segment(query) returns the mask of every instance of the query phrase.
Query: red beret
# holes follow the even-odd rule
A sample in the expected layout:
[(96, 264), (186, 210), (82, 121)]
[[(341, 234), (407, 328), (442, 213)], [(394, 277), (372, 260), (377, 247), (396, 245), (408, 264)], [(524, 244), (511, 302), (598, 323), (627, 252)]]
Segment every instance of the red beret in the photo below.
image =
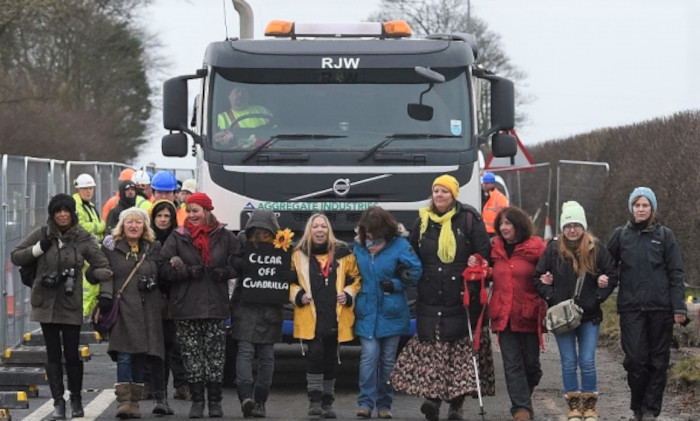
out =
[(190, 195), (186, 200), (186, 204), (194, 203), (199, 205), (206, 210), (211, 211), (214, 209), (212, 202), (209, 196), (202, 192), (198, 192)]

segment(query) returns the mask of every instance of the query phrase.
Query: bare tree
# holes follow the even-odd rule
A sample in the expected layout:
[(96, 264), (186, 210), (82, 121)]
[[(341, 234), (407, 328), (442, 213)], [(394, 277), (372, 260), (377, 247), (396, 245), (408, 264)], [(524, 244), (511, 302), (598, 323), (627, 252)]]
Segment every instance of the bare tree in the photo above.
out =
[[(524, 105), (532, 100), (520, 88), (527, 75), (512, 63), (504, 51), (498, 34), (490, 31), (487, 24), (470, 12), (468, 3), (463, 0), (381, 0), (380, 5), (380, 10), (369, 16), (369, 21), (400, 19), (406, 20), (418, 35), (425, 35), (433, 33), (441, 33), (464, 32), (476, 35), (479, 47), (479, 54), (476, 63), (481, 66), (516, 82), (516, 105)], [(480, 85), (479, 105), (477, 110), (478, 128), (480, 132), (489, 127), (489, 118), (488, 113), (490, 101), (490, 97), (486, 82), (479, 81)], [(516, 107), (516, 122), (521, 123), (526, 121), (526, 114), (522, 112), (520, 107)]]
[(2, 152), (74, 159), (116, 160), (127, 161), (136, 156), (139, 146), (145, 143), (144, 135), (151, 108), (150, 97), (151, 91), (146, 74), (152, 64), (147, 48), (149, 39), (134, 23), (134, 11), (151, 0), (27, 0), (10, 2), (6, 7), (0, 7), (0, 130), (4, 135)]

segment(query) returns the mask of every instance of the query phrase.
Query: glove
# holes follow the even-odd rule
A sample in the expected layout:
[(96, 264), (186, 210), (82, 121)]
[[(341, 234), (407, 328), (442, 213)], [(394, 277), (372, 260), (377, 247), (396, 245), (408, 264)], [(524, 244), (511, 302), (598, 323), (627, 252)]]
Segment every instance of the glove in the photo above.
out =
[(205, 272), (204, 267), (200, 265), (193, 265), (187, 267), (187, 271), (189, 275), (192, 279), (199, 279), (203, 277)]
[(223, 282), (228, 280), (229, 278), (229, 274), (227, 268), (216, 268), (212, 269), (212, 277), (214, 281), (216, 281)]
[(403, 282), (405, 283), (410, 281), (410, 272), (409, 268), (405, 265), (401, 263), (399, 263), (396, 268), (394, 275), (395, 277), (399, 279)]
[(49, 238), (45, 238), (41, 240), (38, 243), (42, 252), (43, 253), (44, 253), (51, 247), (52, 243), (50, 239)]
[(104, 237), (102, 244), (104, 248), (108, 250), (113, 251), (115, 247), (115, 243), (114, 238), (112, 235), (108, 235)]
[(109, 312), (112, 308), (113, 302), (112, 298), (106, 297), (107, 296), (102, 296), (98, 298), (98, 305), (101, 313), (105, 314)]
[(395, 288), (393, 282), (389, 280), (382, 280), (381, 282), (380, 280), (380, 285), (383, 292), (387, 293), (391, 293), (395, 292)]
[(174, 256), (170, 259), (170, 263), (173, 268), (177, 270), (181, 270), (185, 266), (183, 260), (178, 256)]

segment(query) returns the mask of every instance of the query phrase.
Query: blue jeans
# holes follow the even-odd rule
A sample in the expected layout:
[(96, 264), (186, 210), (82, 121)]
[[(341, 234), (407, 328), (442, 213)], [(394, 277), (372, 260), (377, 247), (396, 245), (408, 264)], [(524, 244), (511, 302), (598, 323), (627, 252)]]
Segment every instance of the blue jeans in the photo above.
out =
[[(564, 391), (565, 394), (572, 391), (591, 392), (597, 392), (597, 376), (595, 362), (595, 357), (598, 340), (600, 325), (588, 321), (581, 324), (577, 329), (563, 334), (555, 335), (560, 354), (562, 370), (562, 376)], [(577, 371), (577, 367), (580, 367), (581, 377), (581, 385), (579, 386)]]
[(118, 353), (117, 360), (117, 383), (143, 383), (143, 376), (145, 361), (145, 354), (138, 354)]
[(255, 384), (257, 388), (268, 390), (271, 386), (274, 368), (274, 344), (256, 344), (246, 341), (238, 341), (238, 346), (236, 362), (236, 367), (237, 385), (245, 387), (247, 391), (253, 389), (253, 365), (257, 349), (257, 357), (258, 361), (257, 368), (257, 380)]
[(393, 389), (389, 383), (389, 378), (394, 366), (400, 335), (382, 338), (360, 338), (361, 346), (361, 351), (359, 371), (359, 387), (358, 404), (359, 408), (373, 410), (376, 406), (377, 410), (391, 410), (393, 398)]

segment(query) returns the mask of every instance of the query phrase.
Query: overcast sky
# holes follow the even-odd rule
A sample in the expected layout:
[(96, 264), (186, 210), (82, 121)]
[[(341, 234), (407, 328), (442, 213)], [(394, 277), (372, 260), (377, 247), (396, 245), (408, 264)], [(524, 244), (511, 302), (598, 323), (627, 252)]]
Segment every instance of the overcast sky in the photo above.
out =
[[(634, 123), (700, 107), (700, 0), (471, 0), (472, 13), (485, 20), (491, 31), (500, 34), (503, 48), (513, 63), (528, 75), (522, 88), (534, 100), (524, 108), (529, 120), (516, 129), (525, 145), (587, 132), (595, 129)], [(164, 47), (159, 51), (168, 63), (157, 77), (158, 86), (169, 77), (192, 73), (201, 66), (204, 51), (209, 42), (239, 35), (238, 17), (229, 0), (157, 0), (143, 13), (147, 28), (158, 36)], [(254, 10), (256, 38), (261, 38), (266, 23), (273, 19), (337, 22), (365, 20), (379, 5), (379, 0), (247, 0)], [(160, 153), (160, 137), (165, 133), (157, 116), (150, 145), (135, 164), (140, 165), (153, 160), (161, 166), (186, 167), (195, 165), (192, 159), (165, 159)]]

